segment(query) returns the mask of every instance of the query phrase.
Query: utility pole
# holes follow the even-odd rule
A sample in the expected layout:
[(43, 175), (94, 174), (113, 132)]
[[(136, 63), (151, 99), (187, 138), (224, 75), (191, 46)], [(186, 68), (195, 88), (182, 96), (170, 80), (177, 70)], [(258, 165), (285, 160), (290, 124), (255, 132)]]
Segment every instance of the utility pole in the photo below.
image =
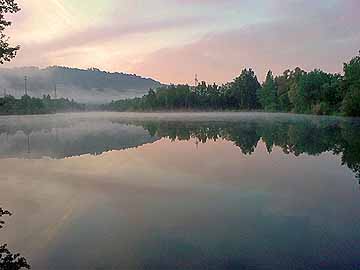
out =
[(196, 73), (195, 75), (195, 86), (196, 88), (199, 84), (198, 77)]
[(27, 96), (28, 95), (27, 90), (27, 80), (28, 80), (27, 76), (24, 76), (24, 84), (25, 96)]
[(54, 96), (56, 100), (57, 98), (57, 85), (55, 81), (54, 86)]
[(5, 87), (4, 89), (4, 97), (8, 96), (7, 95), (7, 91)]

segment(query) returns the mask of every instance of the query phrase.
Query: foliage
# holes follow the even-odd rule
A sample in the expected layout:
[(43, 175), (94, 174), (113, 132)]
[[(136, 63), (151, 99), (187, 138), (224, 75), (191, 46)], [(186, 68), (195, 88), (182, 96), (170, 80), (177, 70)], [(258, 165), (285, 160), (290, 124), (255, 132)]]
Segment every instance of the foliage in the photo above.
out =
[(230, 94), (230, 99), (233, 99), (237, 107), (241, 109), (254, 109), (259, 108), (256, 94), (258, 90), (261, 87), (253, 70), (251, 69), (244, 69), (239, 77), (235, 78), (231, 85), (229, 90)]
[(354, 87), (360, 88), (360, 52), (359, 50), (359, 55), (351, 59), (352, 60), (348, 63), (345, 63), (344, 66), (344, 83), (346, 87), (346, 88), (350, 88), (352, 86), (356, 86)]
[(20, 9), (17, 4), (14, 0), (0, 0), (0, 64), (3, 64), (4, 62), (8, 62), (13, 58), (15, 57), (17, 52), (20, 48), (19, 46), (11, 47), (8, 41), (9, 41), (9, 37), (4, 34), (4, 31), (7, 27), (11, 25), (11, 22), (5, 19), (5, 15), (9, 13), (16, 13), (21, 10)]
[(329, 114), (329, 111), (323, 111), (323, 109), (329, 108), (331, 104), (334, 107), (338, 103), (337, 96), (337, 88), (332, 87), (335, 85), (340, 86), (337, 82), (336, 75), (329, 74), (324, 72), (320, 70), (315, 70), (308, 73), (303, 74), (300, 78), (295, 88), (295, 93), (292, 99), (294, 107), (294, 112), (306, 112), (322, 114)]
[(25, 258), (20, 256), (20, 254), (13, 254), (7, 249), (7, 245), (4, 245), (0, 246), (0, 269), (3, 270), (16, 270), (25, 268), (30, 270), (30, 266), (27, 262)]
[(32, 114), (46, 114), (58, 112), (75, 111), (81, 111), (85, 109), (84, 105), (76, 103), (75, 101), (67, 99), (51, 99), (49, 95), (45, 96), (41, 99), (32, 97), (25, 95), (19, 99), (12, 96), (8, 95), (0, 99), (0, 114), (7, 115)]
[[(4, 211), (1, 207), (0, 209), (0, 218), (1, 218), (6, 215), (10, 216), (11, 214), (9, 211), (5, 210)], [(3, 228), (4, 223), (5, 223), (4, 221), (0, 219), (0, 229)]]
[(348, 116), (360, 116), (360, 51), (359, 55), (355, 57), (348, 63), (344, 63), (344, 70), (343, 91), (345, 96), (343, 101), (342, 108), (343, 112)]
[(277, 111), (279, 108), (278, 93), (278, 89), (273, 76), (272, 71), (269, 71), (267, 74), (266, 79), (262, 86), (259, 90), (258, 93), (258, 98), (259, 102), (266, 112), (267, 111)]
[(343, 101), (342, 108), (343, 112), (348, 116), (360, 116), (360, 88), (358, 88), (355, 86), (351, 86), (349, 91), (347, 93)]
[[(7, 249), (7, 245), (5, 243), (4, 245), (0, 245), (0, 269), (3, 270), (19, 270), (25, 268), (30, 270), (30, 266), (25, 258), (20, 256), (20, 254), (13, 254)], [(6, 215), (10, 216), (12, 214), (8, 211), (4, 210), (0, 207), (0, 218), (1, 218)], [(0, 220), (0, 229), (4, 223), (4, 221)]]
[(294, 71), (288, 70), (284, 71), (283, 75), (278, 78), (276, 78), (276, 83), (277, 81), (279, 91), (278, 95), (280, 98), (279, 102), (281, 107), (282, 111), (290, 111), (294, 109), (295, 100), (297, 99), (298, 93), (298, 85), (301, 78), (306, 72), (298, 67), (293, 70)]

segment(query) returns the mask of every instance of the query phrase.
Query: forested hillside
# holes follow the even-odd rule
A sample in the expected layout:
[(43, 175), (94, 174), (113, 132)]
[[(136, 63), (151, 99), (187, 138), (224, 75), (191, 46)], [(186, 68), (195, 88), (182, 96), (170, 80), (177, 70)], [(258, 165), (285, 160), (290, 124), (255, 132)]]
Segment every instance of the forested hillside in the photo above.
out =
[(0, 69), (0, 93), (5, 92), (10, 95), (21, 97), (24, 93), (24, 77), (27, 76), (27, 83), (28, 93), (32, 96), (39, 97), (50, 94), (51, 96), (55, 96), (55, 86), (57, 89), (57, 96), (61, 97), (78, 100), (82, 102), (105, 102), (114, 99), (127, 98), (140, 96), (146, 93), (149, 88), (155, 88), (161, 86), (159, 82), (152, 79), (141, 77), (133, 74), (117, 73), (112, 73), (99, 70), (94, 68), (85, 70), (65, 67), (54, 66), (43, 69), (35, 67), (31, 67), (7, 69)]

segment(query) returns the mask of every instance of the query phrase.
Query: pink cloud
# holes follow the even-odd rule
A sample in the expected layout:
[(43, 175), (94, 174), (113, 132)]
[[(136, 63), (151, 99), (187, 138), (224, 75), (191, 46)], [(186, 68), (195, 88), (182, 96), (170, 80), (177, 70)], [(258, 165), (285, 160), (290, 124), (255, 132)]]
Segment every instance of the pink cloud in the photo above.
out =
[(210, 82), (225, 82), (230, 80), (241, 72), (244, 67), (253, 67), (262, 81), (268, 69), (272, 69), (276, 74), (282, 73), (285, 69), (299, 66), (308, 70), (316, 68), (321, 68), (331, 72), (342, 72), (342, 63), (358, 52), (360, 41), (360, 33), (355, 25), (359, 25), (360, 21), (359, 17), (348, 18), (345, 22), (342, 18), (343, 12), (334, 17), (331, 12), (320, 17), (309, 18), (305, 21), (301, 20), (291, 20), (247, 26), (240, 29), (211, 35), (191, 44), (174, 48), (162, 49), (146, 58), (134, 67), (134, 72), (161, 79), (165, 82), (192, 82), (195, 73), (199, 74), (200, 78)]
[(134, 34), (141, 34), (155, 32), (175, 28), (179, 29), (180, 28), (193, 25), (198, 23), (202, 23), (204, 19), (195, 18), (181, 19), (174, 18), (170, 20), (152, 21), (136, 24), (126, 25), (114, 24), (91, 27), (82, 31), (76, 32), (70, 32), (66, 35), (50, 41), (51, 42), (36, 44), (29, 44), (29, 47), (33, 47), (37, 49), (53, 50), (82, 46), (101, 42), (102, 43), (113, 40), (118, 40), (126, 36)]
[[(110, 46), (105, 46), (106, 43), (113, 44), (115, 51), (117, 48), (117, 44), (132, 35), (142, 35), (156, 32), (177, 30), (204, 23), (208, 19), (205, 17), (200, 18), (194, 17), (187, 18), (178, 18), (148, 21), (140, 23), (134, 23), (126, 25), (115, 23), (107, 25), (99, 25), (90, 27), (81, 31), (74, 31), (57, 37), (49, 41), (45, 42), (41, 40), (37, 42), (21, 42), (21, 49), (16, 57), (8, 66), (29, 66), (37, 65), (44, 66), (56, 64), (59, 65), (68, 65), (76, 67), (84, 67), (92, 62), (91, 66), (96, 66), (103, 69), (107, 69), (113, 67), (119, 67), (119, 64), (128, 61), (125, 59), (119, 59), (111, 58), (118, 63), (100, 63), (95, 60), (91, 61), (92, 55), (81, 49), (90, 46), (95, 46), (104, 51)], [(120, 66), (120, 71), (128, 71), (123, 69)], [(84, 62), (80, 60), (89, 59)], [(111, 55), (111, 50), (107, 53)]]
[[(142, 75), (154, 77), (165, 82), (192, 82), (195, 73), (199, 74), (200, 78), (208, 81), (225, 82), (230, 80), (246, 67), (253, 67), (257, 72), (261, 81), (270, 67), (275, 73), (280, 73), (285, 69), (300, 66), (306, 69), (321, 68), (333, 72), (341, 72), (342, 63), (359, 51), (360, 40), (358, 26), (360, 22), (360, 0), (321, 0), (317, 1), (303, 0), (290, 1), (276, 0), (261, 0), (257, 1), (243, 0), (171, 0), (178, 9), (173, 16), (160, 16), (157, 9), (149, 10), (150, 17), (140, 16), (128, 24), (120, 24), (117, 17), (109, 16), (106, 25), (89, 26), (76, 31), (70, 28), (53, 35), (45, 35), (38, 29), (31, 30), (33, 18), (41, 18), (40, 22), (48, 22), (48, 18), (36, 16), (32, 13), (32, 8), (38, 10), (41, 3), (36, 0), (18, 0), (23, 4), (23, 9), (12, 28), (14, 32), (13, 41), (23, 46), (17, 58), (9, 65), (34, 65), (63, 64), (83, 67), (89, 63), (102, 69), (114, 68), (118, 71), (134, 72)], [(131, 44), (126, 46), (129, 55), (116, 56), (113, 52), (121, 50), (119, 45), (124, 40), (130, 40), (131, 35), (145, 36), (148, 40), (173, 38), (174, 43), (180, 30), (183, 35), (179, 40), (177, 47), (161, 48), (167, 42), (158, 42), (146, 52), (134, 51)], [(214, 23), (216, 16), (222, 19), (217, 21), (224, 24), (224, 29), (234, 29), (238, 18), (241, 25), (247, 21), (248, 25), (231, 31), (215, 30), (206, 36), (200, 35), (197, 41), (185, 45), (183, 40), (194, 40), (194, 29), (198, 27), (206, 30), (208, 22)], [(244, 19), (235, 16), (240, 11), (251, 14), (252, 9), (264, 9), (266, 16), (255, 21), (265, 20), (260, 24), (251, 25), (252, 19)], [(40, 31), (40, 37), (35, 43), (25, 38), (18, 42), (15, 33), (29, 33)], [(85, 50), (90, 47), (98, 49), (101, 56), (97, 59), (94, 59), (95, 50)], [(184, 10), (192, 9), (192, 5), (197, 5), (189, 16)], [(231, 15), (228, 21), (221, 9)], [(153, 50), (158, 50), (148, 55), (143, 55)], [(233, 13), (227, 11), (232, 9), (233, 4), (235, 8)], [(211, 8), (201, 8), (208, 4)], [(49, 5), (47, 11), (54, 8)], [(186, 5), (186, 9), (181, 9), (182, 5)], [(186, 34), (189, 29), (189, 36), (185, 38)], [(108, 50), (112, 45), (115, 50)], [(253, 12), (259, 16), (263, 13)], [(50, 19), (55, 16), (51, 12)], [(109, 57), (101, 57), (108, 53)], [(48, 41), (49, 36), (53, 39)], [(156, 35), (147, 35), (161, 33)]]

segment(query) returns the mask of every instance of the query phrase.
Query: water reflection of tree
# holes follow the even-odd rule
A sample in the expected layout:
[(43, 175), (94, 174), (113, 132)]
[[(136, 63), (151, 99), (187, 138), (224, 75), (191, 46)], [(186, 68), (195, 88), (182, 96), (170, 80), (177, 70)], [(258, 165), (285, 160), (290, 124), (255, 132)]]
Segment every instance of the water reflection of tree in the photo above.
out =
[(149, 131), (152, 136), (156, 135), (160, 137), (167, 137), (173, 140), (189, 140), (193, 138), (200, 142), (204, 143), (208, 140), (216, 140), (220, 138), (233, 142), (245, 155), (251, 155), (255, 150), (261, 138), (270, 154), (275, 146), (279, 147), (287, 154), (294, 154), (296, 157), (302, 154), (306, 154), (315, 156), (328, 151), (341, 155), (343, 165), (347, 165), (355, 174), (360, 181), (360, 125), (356, 121), (346, 120), (341, 120), (340, 118), (330, 120), (313, 119), (293, 120), (273, 120), (269, 121), (262, 119), (247, 121), (219, 122), (188, 122), (170, 121), (136, 122), (132, 124), (139, 124)]
[[(9, 251), (6, 244), (2, 245), (0, 245), (0, 270), (11, 270), (26, 269), (30, 269), (30, 265), (27, 262), (25, 258), (20, 256), (20, 254), (14, 254)], [(0, 218), (4, 216), (9, 216), (12, 214), (8, 211), (4, 210), (0, 207)], [(0, 230), (3, 226), (5, 222), (4, 221), (0, 219)]]

